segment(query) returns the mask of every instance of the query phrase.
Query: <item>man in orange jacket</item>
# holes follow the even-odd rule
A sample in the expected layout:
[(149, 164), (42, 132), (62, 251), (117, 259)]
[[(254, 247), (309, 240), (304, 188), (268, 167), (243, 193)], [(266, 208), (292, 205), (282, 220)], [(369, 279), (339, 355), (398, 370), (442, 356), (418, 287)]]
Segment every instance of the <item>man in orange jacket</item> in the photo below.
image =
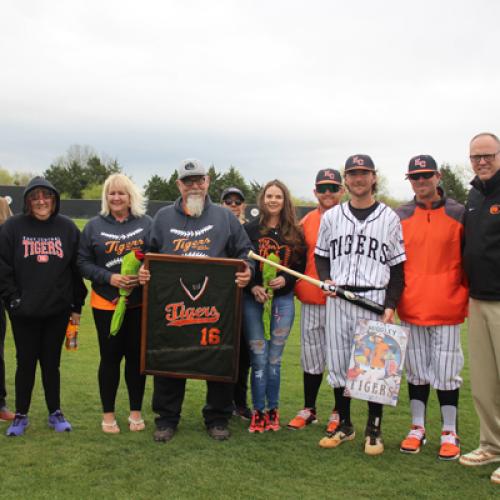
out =
[(442, 423), (441, 443), (438, 455), (441, 460), (454, 460), (460, 456), (460, 446), (456, 428), (459, 388), (462, 382), (460, 375), (464, 362), (460, 341), (460, 327), (467, 313), (468, 291), (462, 267), (462, 246), (464, 230), (463, 223), (464, 207), (452, 199), (446, 198), (439, 184), (441, 176), (434, 158), (428, 155), (419, 155), (410, 160), (407, 175), (415, 194), (414, 199), (396, 210), (401, 219), (407, 259), (404, 265), (405, 286), (397, 310), (403, 326), (410, 328), (405, 364), (408, 383), (412, 423), (410, 431), (401, 444), (400, 451), (404, 453), (417, 454), (426, 440), (425, 423), (426, 408), (431, 386), (436, 389), (441, 409)]
[[(317, 422), (316, 413), (316, 401), (322, 379), (326, 361), (325, 350), (326, 299), (324, 293), (318, 288), (300, 279), (296, 284), (295, 291), (297, 297), (301, 302), (301, 363), (303, 370), (304, 397), (305, 401), (304, 409), (300, 410), (295, 418), (290, 421), (287, 428), (295, 430), (304, 428), (309, 424)], [(314, 259), (314, 253), (322, 215), (329, 209), (338, 204), (344, 192), (340, 172), (334, 169), (324, 169), (317, 172), (314, 194), (318, 201), (318, 205), (316, 209), (308, 213), (301, 221), (307, 248), (307, 258), (305, 274), (319, 280)], [(334, 432), (339, 422), (338, 413), (334, 410), (330, 416), (327, 428), (329, 432)]]

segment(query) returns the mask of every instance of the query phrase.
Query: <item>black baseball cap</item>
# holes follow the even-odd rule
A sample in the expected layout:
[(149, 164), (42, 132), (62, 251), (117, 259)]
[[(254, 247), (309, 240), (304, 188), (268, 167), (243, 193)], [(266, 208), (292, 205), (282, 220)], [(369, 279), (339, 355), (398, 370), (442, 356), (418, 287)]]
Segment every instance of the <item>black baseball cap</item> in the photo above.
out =
[(375, 171), (375, 166), (370, 156), (363, 154), (358, 154), (350, 156), (346, 161), (345, 166), (345, 172), (352, 170), (364, 170)]
[(341, 175), (339, 171), (334, 169), (323, 169), (317, 172), (315, 185), (324, 184), (335, 184), (342, 185)]
[(437, 172), (438, 170), (437, 164), (433, 157), (429, 155), (419, 155), (412, 158), (411, 159), (408, 166), (408, 171), (406, 177), (413, 173), (430, 172)]
[(221, 203), (228, 196), (232, 194), (238, 195), (241, 199), (243, 201), (245, 201), (245, 197), (242, 191), (239, 189), (235, 187), (229, 187), (223, 190), (221, 197)]

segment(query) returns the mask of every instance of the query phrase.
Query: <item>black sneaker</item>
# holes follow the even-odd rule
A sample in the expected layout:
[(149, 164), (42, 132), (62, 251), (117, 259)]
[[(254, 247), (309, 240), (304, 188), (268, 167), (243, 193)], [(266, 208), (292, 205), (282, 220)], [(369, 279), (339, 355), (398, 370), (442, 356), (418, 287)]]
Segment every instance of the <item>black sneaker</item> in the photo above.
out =
[(239, 417), (244, 420), (247, 421), (251, 420), (252, 416), (252, 411), (247, 407), (235, 407), (232, 412), (233, 416), (235, 416)]
[(365, 441), (364, 450), (366, 454), (374, 456), (375, 455), (381, 455), (384, 451), (384, 445), (380, 426), (367, 425), (365, 432)]
[(170, 441), (173, 437), (176, 431), (176, 429), (172, 427), (157, 427), (153, 435), (153, 438), (155, 442), (166, 442)]
[(219, 425), (214, 425), (207, 428), (208, 435), (215, 440), (219, 441), (223, 441), (229, 439), (230, 435), (231, 435), (229, 429), (228, 430), (227, 424), (217, 424)]

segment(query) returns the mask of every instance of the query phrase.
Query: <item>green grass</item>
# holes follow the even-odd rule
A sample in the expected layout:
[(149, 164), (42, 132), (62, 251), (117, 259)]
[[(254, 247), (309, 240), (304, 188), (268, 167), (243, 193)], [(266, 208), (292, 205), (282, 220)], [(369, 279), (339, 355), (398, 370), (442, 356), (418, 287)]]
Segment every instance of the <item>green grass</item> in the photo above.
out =
[[(362, 434), (366, 420), (366, 402), (353, 401), (353, 420), (358, 433), (357, 438), (335, 450), (324, 450), (317, 447), (333, 402), (331, 389), (323, 382), (318, 401), (320, 424), (295, 432), (284, 429), (277, 433), (249, 435), (245, 421), (233, 419), (230, 426), (233, 436), (228, 442), (214, 442), (204, 431), (201, 415), (205, 394), (205, 382), (189, 381), (178, 433), (169, 444), (153, 443), (154, 416), (151, 410), (152, 379), (148, 378), (143, 410), (148, 429), (142, 433), (130, 433), (127, 426), (128, 404), (123, 379), (118, 393), (117, 418), (123, 433), (113, 436), (103, 434), (100, 429), (101, 413), (97, 382), (98, 346), (90, 310), (85, 307), (80, 334), (80, 349), (76, 352), (63, 352), (61, 365), (63, 410), (75, 428), (72, 433), (56, 434), (47, 427), (47, 414), (38, 371), (30, 414), (30, 425), (24, 437), (10, 439), (0, 436), (0, 498), (7, 498), (217, 498), (411, 498), (494, 498), (500, 490), (489, 483), (489, 476), (496, 465), (474, 468), (465, 468), (457, 464), (437, 461), (440, 427), (440, 419), (436, 396), (432, 391), (428, 414), (428, 444), (418, 456), (401, 455), (398, 444), (409, 428), (409, 411), (406, 390), (402, 391), (400, 403), (396, 408), (386, 408), (383, 425), (386, 450), (381, 457), (368, 457), (362, 451)], [(283, 422), (287, 422), (303, 404), (298, 318), (285, 350), (282, 372), (281, 411)], [(463, 451), (475, 448), (478, 442), (478, 423), (471, 400), (468, 367), (466, 363), (459, 413)], [(8, 331), (6, 349), (8, 403), (14, 406), (14, 388), (15, 353), (12, 337)], [(0, 433), (4, 433), (7, 423), (0, 423)], [(462, 342), (466, 349), (465, 328)]]

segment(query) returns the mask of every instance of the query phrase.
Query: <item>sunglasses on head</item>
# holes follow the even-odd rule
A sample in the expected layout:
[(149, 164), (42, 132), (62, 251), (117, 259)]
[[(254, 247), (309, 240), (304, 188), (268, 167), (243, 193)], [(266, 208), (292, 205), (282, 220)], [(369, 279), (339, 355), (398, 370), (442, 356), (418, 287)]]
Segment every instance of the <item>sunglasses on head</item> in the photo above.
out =
[(229, 206), (235, 204), (233, 205), (240, 206), (243, 202), (243, 201), (239, 199), (231, 199), (227, 198), (225, 199), (224, 200), (224, 204)]
[(340, 191), (340, 186), (336, 184), (320, 184), (316, 185), (316, 191), (321, 194), (323, 194), (327, 192), (328, 191), (332, 193), (336, 193)]
[(421, 178), (425, 179), (429, 179), (433, 177), (435, 174), (435, 172), (418, 172), (420, 173), (416, 173), (408, 174), (408, 178), (411, 180), (418, 180)]

